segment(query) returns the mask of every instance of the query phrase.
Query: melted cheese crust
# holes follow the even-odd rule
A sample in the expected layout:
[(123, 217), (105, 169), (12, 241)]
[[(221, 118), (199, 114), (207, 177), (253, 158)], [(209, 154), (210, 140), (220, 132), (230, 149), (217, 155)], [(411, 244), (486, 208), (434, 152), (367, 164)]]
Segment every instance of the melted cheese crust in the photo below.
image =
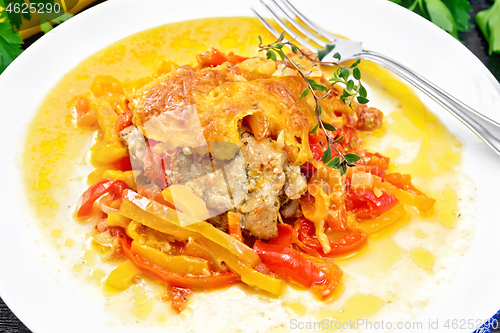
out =
[[(209, 142), (230, 142), (241, 145), (238, 130), (240, 122), (246, 115), (259, 114), (267, 120), (271, 137), (277, 137), (281, 131), (284, 131), (286, 145), (293, 147), (293, 161), (300, 166), (313, 156), (309, 148), (308, 133), (317, 121), (308, 99), (299, 99), (299, 95), (306, 87), (303, 79), (298, 76), (265, 76), (257, 71), (244, 70), (238, 66), (226, 63), (218, 67), (199, 70), (188, 66), (181, 67), (163, 76), (140, 89), (132, 97), (131, 107), (134, 112), (134, 125), (143, 127), (148, 138), (166, 143), (169, 148), (184, 147), (200, 147)], [(267, 61), (257, 58), (247, 60), (241, 67), (246, 68), (251, 63)], [(328, 118), (332, 118), (333, 107), (329, 106), (330, 114)]]

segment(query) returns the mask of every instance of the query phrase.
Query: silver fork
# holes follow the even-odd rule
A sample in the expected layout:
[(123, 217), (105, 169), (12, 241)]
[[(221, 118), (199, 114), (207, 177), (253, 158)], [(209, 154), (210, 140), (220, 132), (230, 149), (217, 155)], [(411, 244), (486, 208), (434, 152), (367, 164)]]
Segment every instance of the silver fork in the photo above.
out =
[[(316, 52), (320, 49), (308, 41), (312, 41), (324, 49), (329, 43), (336, 46), (322, 61), (329, 62), (335, 62), (333, 55), (336, 51), (341, 55), (342, 61), (360, 58), (372, 61), (383, 66), (401, 77), (426, 94), (446, 109), (464, 124), (500, 156), (500, 124), (476, 111), (412, 70), (393, 60), (377, 52), (364, 50), (361, 42), (347, 40), (334, 36), (315, 24), (301, 13), (287, 0), (269, 0), (275, 8), (260, 0), (280, 27), (289, 35), (303, 46)], [(256, 10), (251, 8), (257, 17), (270, 32), (278, 38), (280, 33), (271, 26)], [(281, 19), (280, 15), (284, 16), (290, 25), (309, 39), (303, 38)], [(300, 23), (294, 16), (298, 18), (304, 23)], [(316, 37), (320, 35), (323, 39)]]

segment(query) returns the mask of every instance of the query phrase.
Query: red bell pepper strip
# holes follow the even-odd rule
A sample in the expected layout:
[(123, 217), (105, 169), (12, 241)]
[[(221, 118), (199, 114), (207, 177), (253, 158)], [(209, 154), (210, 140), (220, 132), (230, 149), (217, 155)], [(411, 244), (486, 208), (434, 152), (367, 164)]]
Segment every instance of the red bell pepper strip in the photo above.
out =
[(120, 132), (127, 127), (131, 125), (132, 125), (133, 113), (130, 109), (127, 109), (127, 110), (119, 115), (117, 120), (116, 125), (117, 132)]
[(348, 152), (356, 154), (362, 158), (355, 164), (358, 166), (358, 170), (363, 170), (368, 173), (381, 177), (387, 172), (390, 162), (390, 158), (384, 156), (379, 153), (371, 153), (362, 148), (356, 147)]
[(126, 155), (128, 156), (123, 157), (119, 160), (118, 161), (117, 166), (119, 170), (124, 171), (130, 171), (132, 170), (131, 159), (130, 161), (130, 156)]
[(347, 211), (353, 211), (358, 219), (372, 219), (379, 216), (394, 206), (398, 202), (395, 196), (385, 191), (378, 197), (375, 195), (373, 190), (361, 189), (355, 189), (351, 188), (347, 194), (346, 199), (346, 207)]
[(299, 168), (301, 169), (301, 173), (306, 177), (307, 181), (309, 181), (316, 171), (316, 169), (311, 163), (307, 162), (306, 162)]
[(413, 186), (412, 181), (411, 175), (398, 173), (390, 173), (392, 174), (387, 174), (383, 176), (383, 180), (405, 191), (418, 195), (425, 196), (422, 192)]
[(324, 284), (328, 283), (328, 279), (324, 273), (298, 252), (290, 248), (278, 245), (267, 244), (259, 240), (257, 240), (254, 245), (253, 249), (259, 256), (262, 262), (274, 272), (282, 276), (290, 278), (294, 281), (305, 287), (309, 288), (316, 284)]
[(314, 293), (324, 300), (331, 296), (340, 281), (342, 273), (339, 267), (334, 263), (333, 259), (325, 258), (317, 258), (308, 256), (290, 248), (278, 245), (267, 244), (258, 240), (254, 245), (253, 249), (258, 254), (266, 268), (268, 268), (277, 274), (290, 279), (303, 286), (308, 288)]
[(89, 216), (87, 215), (91, 214), (94, 202), (103, 195), (107, 193), (111, 194), (114, 199), (120, 198), (122, 194), (123, 190), (128, 188), (127, 184), (124, 181), (108, 178), (99, 181), (94, 184), (87, 189), (81, 196), (78, 204), (79, 208), (77, 214), (78, 217)]
[(226, 62), (229, 62), (233, 64), (237, 64), (249, 58), (236, 55), (232, 52), (226, 54), (218, 50), (219, 49), (212, 48), (212, 50), (203, 52), (196, 57), (198, 62), (203, 68), (208, 67), (213, 67), (218, 66)]
[[(325, 134), (321, 131), (316, 131), (315, 133), (309, 136), (309, 145), (314, 159), (318, 161), (322, 160), (323, 155), (327, 148), (327, 140)], [(355, 130), (349, 127), (336, 128), (338, 129), (336, 131), (328, 132), (330, 138), (334, 139), (339, 138), (343, 136), (344, 138), (340, 143), (334, 143), (335, 148), (341, 152), (341, 153), (345, 153), (346, 148), (350, 142), (352, 137)], [(330, 148), (333, 154), (332, 157), (334, 157), (338, 155), (330, 143)]]
[(212, 275), (202, 276), (199, 275), (185, 276), (173, 273), (169, 271), (151, 263), (131, 250), (131, 245), (129, 241), (123, 238), (119, 239), (124, 256), (131, 261), (142, 271), (148, 274), (173, 286), (198, 290), (208, 290), (223, 287), (238, 281), (240, 280), (240, 276), (231, 271), (224, 273), (212, 273)]
[(367, 235), (364, 233), (357, 230), (345, 235), (338, 241), (330, 240), (331, 251), (327, 255), (323, 252), (321, 244), (315, 235), (315, 227), (313, 223), (304, 218), (298, 218), (294, 225), (294, 242), (298, 247), (307, 252), (313, 254), (319, 253), (319, 255), (328, 257), (333, 256), (340, 255), (352, 252), (363, 246), (367, 241)]
[(278, 229), (278, 236), (275, 238), (270, 240), (268, 244), (274, 245), (278, 245), (286, 247), (291, 247), (292, 243), (293, 229), (289, 224), (285, 224), (281, 223), (277, 225)]
[(313, 257), (303, 254), (305, 258), (313, 262), (328, 278), (328, 283), (322, 284), (318, 284), (311, 286), (310, 290), (317, 295), (323, 300), (328, 299), (334, 292), (341, 280), (342, 275), (342, 271), (336, 264), (332, 258), (321, 258)]

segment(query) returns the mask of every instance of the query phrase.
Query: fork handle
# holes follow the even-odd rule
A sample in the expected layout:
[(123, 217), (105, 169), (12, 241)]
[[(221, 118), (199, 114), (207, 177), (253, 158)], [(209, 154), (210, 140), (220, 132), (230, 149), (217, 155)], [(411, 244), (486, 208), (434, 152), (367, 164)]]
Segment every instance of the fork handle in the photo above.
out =
[(401, 77), (430, 97), (446, 109), (462, 122), (499, 155), (500, 155), (500, 124), (474, 110), (428, 80), (397, 62), (379, 53), (365, 50), (355, 56), (377, 63), (388, 69)]

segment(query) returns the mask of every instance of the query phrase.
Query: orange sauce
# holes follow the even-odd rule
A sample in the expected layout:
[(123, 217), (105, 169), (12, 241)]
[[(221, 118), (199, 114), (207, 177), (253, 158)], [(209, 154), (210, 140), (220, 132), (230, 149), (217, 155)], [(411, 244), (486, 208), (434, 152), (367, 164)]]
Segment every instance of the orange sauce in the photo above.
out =
[[(23, 159), (24, 176), (27, 197), (42, 225), (54, 239), (68, 247), (72, 247), (76, 244), (58, 223), (54, 222), (56, 216), (71, 216), (78, 197), (66, 197), (72, 184), (82, 183), (88, 174), (82, 174), (85, 162), (85, 155), (90, 147), (92, 132), (76, 128), (70, 108), (72, 101), (76, 96), (87, 93), (94, 78), (98, 75), (111, 75), (121, 81), (138, 79), (150, 75), (163, 60), (167, 59), (179, 64), (195, 64), (195, 55), (212, 47), (246, 56), (257, 54), (258, 36), (263, 35), (265, 43), (274, 39), (254, 18), (213, 18), (174, 23), (138, 33), (109, 46), (90, 57), (69, 72), (51, 92), (42, 104), (29, 129)], [(423, 104), (407, 86), (376, 65), (363, 61), (360, 66), (364, 78), (373, 91), (390, 97), (397, 101), (398, 106), (386, 119), (383, 128), (365, 136), (366, 148), (374, 152), (388, 134), (403, 142), (417, 146), (414, 156), (398, 161), (407, 153), (396, 146), (387, 147), (381, 152), (392, 159), (390, 172), (411, 173), (417, 186), (437, 199), (435, 212), (425, 217), (430, 222), (437, 219), (440, 223), (449, 228), (455, 227), (456, 221), (457, 196), (450, 184), (440, 192), (427, 192), (433, 178), (450, 172), (461, 160), (461, 144)], [(356, 273), (371, 276), (388, 271), (405, 253), (393, 239), (395, 231), (410, 220), (410, 216), (420, 217), (412, 210), (408, 216), (373, 236), (366, 247), (354, 255), (336, 260), (340, 266)], [(313, 318), (331, 318), (337, 320), (364, 318), (374, 314), (385, 304), (377, 295), (357, 294), (348, 299), (341, 309), (334, 303), (336, 311), (331, 305), (313, 314)], [(105, 276), (104, 271), (95, 266), (98, 262), (92, 249), (82, 246), (81, 261), (71, 264), (71, 271), (80, 274), (86, 273), (90, 281), (102, 281)], [(138, 319), (152, 315), (154, 301), (141, 289), (134, 289), (131, 311)], [(416, 264), (426, 269), (432, 268), (433, 256), (415, 248), (411, 255)], [(282, 304), (291, 316), (301, 317), (308, 313), (307, 306), (299, 302), (286, 302)], [(244, 298), (246, 293), (232, 290), (221, 297), (234, 298)], [(170, 320), (165, 314), (157, 314), (157, 322), (163, 324)], [(182, 316), (190, 319), (193, 310), (188, 308)], [(105, 294), (111, 297), (117, 292), (105, 289)]]

